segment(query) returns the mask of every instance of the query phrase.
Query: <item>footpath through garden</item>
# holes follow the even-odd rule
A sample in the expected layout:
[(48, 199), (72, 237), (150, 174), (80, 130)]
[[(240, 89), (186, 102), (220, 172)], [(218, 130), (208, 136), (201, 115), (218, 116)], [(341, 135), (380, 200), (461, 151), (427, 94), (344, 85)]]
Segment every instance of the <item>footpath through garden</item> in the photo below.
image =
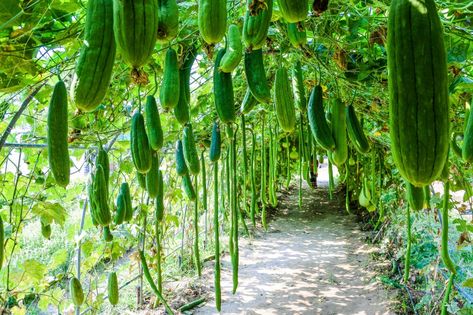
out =
[[(232, 295), (231, 263), (227, 254), (224, 258), (222, 265), (222, 314), (325, 314), (370, 315), (395, 314), (389, 309), (393, 299), (376, 279), (375, 264), (370, 256), (375, 249), (364, 242), (366, 234), (361, 231), (354, 215), (349, 215), (345, 212), (343, 196), (334, 195), (333, 200), (329, 200), (327, 185), (319, 182), (319, 189), (313, 190), (306, 186), (303, 190), (303, 208), (298, 208), (298, 189), (291, 189), (289, 194), (280, 196), (278, 208), (267, 233), (259, 233), (252, 239), (241, 239), (239, 285), (237, 293)], [(215, 314), (214, 300), (209, 300), (203, 307), (194, 310), (194, 314)], [(213, 268), (209, 264), (205, 271), (205, 283), (213, 284)]]

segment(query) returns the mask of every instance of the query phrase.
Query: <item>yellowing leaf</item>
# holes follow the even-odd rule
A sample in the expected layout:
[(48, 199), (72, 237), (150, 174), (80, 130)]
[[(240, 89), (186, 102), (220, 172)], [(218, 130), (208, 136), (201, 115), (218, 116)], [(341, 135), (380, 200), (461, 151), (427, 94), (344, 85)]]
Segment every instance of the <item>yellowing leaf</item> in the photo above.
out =
[(468, 278), (470, 279), (465, 280), (462, 284), (463, 287), (466, 287), (473, 288), (473, 278)]
[(56, 203), (44, 202), (42, 201), (35, 204), (32, 209), (32, 212), (40, 217), (43, 223), (50, 224), (54, 221), (62, 226), (64, 225), (66, 217), (66, 211), (60, 204)]
[(26, 308), (20, 308), (16, 306), (11, 309), (11, 313), (14, 315), (22, 315), (26, 314)]
[(47, 268), (45, 265), (38, 261), (33, 259), (29, 259), (23, 262), (23, 269), (24, 271), (26, 276), (31, 279), (34, 283), (38, 283), (39, 281), (43, 279), (44, 275), (47, 270)]
[(66, 262), (68, 257), (68, 253), (66, 249), (64, 248), (60, 248), (62, 249), (57, 250), (53, 255), (52, 261), (49, 267), (50, 270), (54, 269), (58, 267)]

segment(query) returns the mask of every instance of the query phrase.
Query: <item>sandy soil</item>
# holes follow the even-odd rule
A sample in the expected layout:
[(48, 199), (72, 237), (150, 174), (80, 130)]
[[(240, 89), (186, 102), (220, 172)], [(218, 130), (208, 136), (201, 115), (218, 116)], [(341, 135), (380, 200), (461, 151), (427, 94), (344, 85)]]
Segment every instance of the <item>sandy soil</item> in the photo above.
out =
[[(341, 197), (328, 202), (327, 189), (323, 187), (314, 191), (306, 187), (304, 191), (303, 209), (297, 209), (297, 189), (292, 190), (292, 195), (282, 196), (276, 217), (270, 224), (269, 233), (259, 233), (252, 239), (241, 238), (240, 247), (240, 267), (238, 292), (234, 295), (231, 294), (231, 266), (228, 254), (223, 257), (222, 274), (222, 314), (321, 314), (328, 315), (335, 314), (366, 315), (394, 314), (389, 308), (391, 296), (376, 280), (376, 274), (370, 264), (374, 264), (370, 259), (370, 254), (374, 249), (363, 242), (364, 233), (359, 230), (355, 217), (346, 215)], [(205, 267), (203, 283), (209, 284), (209, 292), (213, 290), (213, 267), (211, 261)], [(193, 314), (216, 314), (213, 300), (209, 300), (204, 306), (194, 310)]]

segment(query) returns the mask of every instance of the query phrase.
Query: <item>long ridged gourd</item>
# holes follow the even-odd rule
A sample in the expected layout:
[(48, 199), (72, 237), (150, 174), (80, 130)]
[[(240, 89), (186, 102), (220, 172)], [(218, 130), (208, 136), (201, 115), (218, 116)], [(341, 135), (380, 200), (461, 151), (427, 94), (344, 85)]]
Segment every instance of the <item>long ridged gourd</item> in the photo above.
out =
[(160, 222), (163, 220), (164, 216), (164, 185), (162, 171), (158, 169), (158, 193), (156, 199), (155, 208), (156, 206), (155, 212), (157, 221)]
[(182, 140), (184, 157), (189, 170), (194, 175), (200, 173), (200, 164), (198, 156), (197, 149), (194, 137), (193, 129), (191, 124), (187, 124), (184, 128), (183, 133), (183, 138)]
[[(247, 10), (245, 15), (242, 35), (242, 39), (245, 46), (251, 50), (257, 50), (263, 47), (266, 41), (268, 30), (272, 15), (273, 5), (273, 0), (265, 0), (264, 2), (256, 2), (253, 0), (247, 0)], [(259, 3), (256, 7), (254, 3)]]
[(146, 126), (149, 143), (151, 149), (157, 151), (162, 148), (163, 144), (163, 133), (160, 116), (154, 96), (148, 95), (145, 107)]
[(297, 104), (300, 110), (304, 112), (307, 108), (307, 100), (305, 90), (304, 79), (302, 67), (301, 62), (298, 60), (295, 65), (293, 69), (293, 87), (295, 91), (296, 99)]
[(187, 174), (182, 177), (182, 184), (184, 191), (189, 199), (189, 200), (193, 201), (196, 199), (196, 195), (195, 190), (193, 186), (191, 178), (189, 174)]
[(287, 26), (287, 33), (290, 43), (296, 48), (300, 48), (306, 44), (307, 42), (307, 35), (303, 25), (302, 22), (298, 22), (300, 23), (288, 23)]
[(276, 72), (274, 88), (274, 101), (277, 119), (282, 129), (286, 132), (290, 133), (295, 129), (296, 121), (294, 102), (294, 97), (290, 80), (286, 68), (280, 67)]
[[(127, 182), (125, 182), (121, 184), (120, 189), (120, 194), (122, 194), (124, 198), (126, 210), (124, 218), (124, 221), (129, 222), (133, 217), (133, 209), (131, 195), (129, 185)], [(137, 174), (139, 174), (144, 176), (143, 174), (139, 173)]]
[(344, 164), (348, 157), (347, 137), (346, 118), (345, 106), (340, 99), (335, 99), (332, 105), (331, 109), (332, 117), (331, 122), (333, 139), (335, 140), (335, 147), (332, 153), (332, 157), (335, 164), (339, 167)]
[(411, 209), (415, 210), (419, 210), (423, 209), (425, 200), (425, 196), (424, 189), (423, 187), (417, 187), (413, 185), (408, 182), (406, 182), (406, 189), (407, 189), (406, 193), (408, 202)]
[(243, 52), (243, 48), (242, 46), (240, 30), (237, 25), (231, 24), (228, 29), (227, 39), (225, 53), (221, 59), (219, 69), (224, 72), (230, 73), (237, 67), (240, 62), (242, 58)]
[(240, 110), (242, 114), (246, 114), (250, 112), (258, 103), (258, 100), (254, 97), (249, 88), (247, 88), (247, 89), (244, 96)]
[(147, 134), (145, 129), (145, 125), (143, 115), (137, 111), (132, 118), (130, 136), (131, 149), (132, 159), (136, 168), (138, 172), (145, 174), (150, 170), (151, 166), (151, 151)]
[(199, 0), (198, 5), (198, 26), (201, 36), (207, 44), (215, 44), (221, 41), (225, 34), (226, 29), (227, 15), (226, 0)]
[(189, 172), (184, 156), (184, 152), (183, 145), (181, 140), (177, 140), (176, 144), (175, 153), (176, 169), (176, 173), (180, 176), (184, 176), (188, 174)]
[(146, 189), (150, 198), (156, 198), (158, 194), (159, 186), (158, 171), (159, 173), (159, 159), (158, 155), (155, 151), (152, 155), (152, 165), (150, 170), (146, 174)]
[(92, 183), (92, 193), (90, 197), (91, 207), (92, 216), (96, 222), (98, 224), (104, 227), (109, 225), (111, 221), (111, 216), (109, 207), (108, 202), (108, 189), (103, 168), (102, 165), (97, 165), (96, 168)]
[(157, 38), (158, 42), (166, 43), (170, 41), (177, 36), (179, 29), (179, 9), (176, 0), (158, 0), (158, 25)]
[(80, 281), (75, 277), (74, 277), (70, 279), (69, 286), (69, 292), (74, 305), (79, 306), (83, 304), (84, 300), (84, 295), (82, 287)]
[(210, 148), (209, 157), (212, 162), (215, 162), (219, 160), (221, 155), (221, 139), (220, 128), (217, 122), (214, 122), (212, 130), (211, 140), (211, 144)]
[(270, 88), (266, 76), (263, 59), (263, 54), (261, 49), (257, 49), (259, 50), (246, 51), (244, 56), (245, 74), (247, 81), (248, 86), (250, 90), (253, 95), (259, 102), (264, 103), (271, 103), (271, 97)]
[(392, 0), (390, 9), (388, 25), (388, 47), (387, 59), (388, 63), (390, 102), (389, 108), (390, 118), (389, 122), (390, 128), (391, 148), (395, 164), (402, 176), (412, 184), (418, 187), (428, 185), (440, 175), (448, 155), (449, 139), (449, 109), (446, 52), (443, 39), (443, 31), (434, 0), (415, 1), (405, 0)]
[(96, 158), (95, 165), (101, 165), (103, 169), (106, 183), (107, 183), (107, 190), (108, 192), (110, 173), (110, 166), (108, 154), (103, 147), (104, 146), (100, 146), (98, 153)]
[(121, 224), (124, 222), (126, 213), (126, 206), (125, 199), (123, 195), (124, 194), (119, 193), (117, 197), (116, 206), (116, 212), (114, 218), (114, 223), (117, 225)]
[(304, 20), (307, 16), (308, 12), (308, 0), (278, 0), (280, 12), (282, 16), (287, 22), (294, 23)]
[(347, 126), (348, 132), (349, 137), (355, 148), (359, 152), (363, 154), (369, 151), (370, 148), (368, 140), (365, 135), (362, 127), (358, 119), (353, 105), (349, 105), (346, 109)]
[(458, 158), (462, 159), (462, 147), (461, 149), (457, 142), (457, 137), (459, 136), (463, 137), (463, 135), (462, 133), (454, 132), (451, 137), (450, 143), (450, 147), (451, 149)]
[(234, 99), (233, 84), (232, 77), (231, 73), (226, 73), (219, 70), (220, 63), (225, 53), (225, 49), (220, 49), (217, 54), (217, 55), (214, 67), (214, 73), (213, 77), (214, 83), (213, 87), (214, 91), (214, 97), (215, 107), (218, 115), (220, 119), (223, 123), (230, 123), (234, 121), (236, 115), (235, 110)]
[(473, 160), (473, 115), (470, 113), (468, 116), (466, 125), (464, 131), (464, 136), (462, 148), (462, 157), (465, 162), (471, 163)]
[(158, 0), (113, 0), (114, 22), (113, 26), (114, 28), (115, 39), (122, 57), (129, 65), (136, 69), (141, 67), (147, 63), (154, 49), (157, 40), (158, 24)]
[(167, 109), (171, 109), (175, 108), (179, 100), (180, 90), (180, 82), (178, 61), (177, 54), (175, 50), (170, 47), (167, 51), (165, 59), (163, 79), (160, 91), (160, 102), (163, 107)]
[(91, 220), (94, 226), (98, 226), (98, 223), (96, 217), (96, 211), (97, 206), (94, 194), (94, 180), (95, 174), (91, 172), (91, 182), (90, 180), (87, 187), (87, 191), (89, 199), (89, 207), (91, 216)]
[(113, 28), (113, 6), (111, 0), (89, 0), (87, 6), (87, 13), (84, 32), (84, 44), (81, 49), (71, 88), (71, 97), (74, 104), (83, 112), (89, 112), (95, 110), (105, 97), (111, 78), (115, 58), (116, 50)]
[(425, 186), (423, 187), (424, 195), (424, 208), (430, 209), (430, 205), (431, 195), (430, 188), (429, 186)]
[(109, 226), (105, 226), (104, 228), (103, 226), (103, 239), (105, 242), (109, 242), (113, 241), (113, 234), (112, 234)]
[(176, 118), (181, 125), (184, 125), (189, 122), (190, 116), (190, 80), (192, 65), (194, 62), (197, 54), (196, 52), (196, 48), (193, 46), (186, 51), (184, 55), (184, 59), (181, 67), (179, 70), (179, 82), (180, 86), (179, 91), (179, 98), (177, 104), (174, 108), (174, 114)]
[(68, 120), (67, 91), (63, 81), (58, 81), (55, 86), (50, 102), (48, 111), (47, 128), (48, 157), (50, 168), (58, 185), (65, 187), (69, 184), (70, 174), (70, 164), (68, 146)]
[(108, 278), (108, 282), (107, 286), (108, 292), (108, 298), (111, 305), (117, 305), (119, 300), (119, 292), (117, 274), (114, 272), (110, 272)]
[(335, 148), (335, 142), (331, 132), (331, 130), (325, 117), (325, 114), (323, 106), (323, 93), (322, 88), (319, 84), (313, 88), (309, 99), (308, 110), (308, 118), (311, 131), (314, 138), (320, 146), (326, 150), (331, 150)]
[(146, 189), (146, 175), (138, 172), (136, 172), (136, 177), (140, 188), (144, 189), (145, 191)]

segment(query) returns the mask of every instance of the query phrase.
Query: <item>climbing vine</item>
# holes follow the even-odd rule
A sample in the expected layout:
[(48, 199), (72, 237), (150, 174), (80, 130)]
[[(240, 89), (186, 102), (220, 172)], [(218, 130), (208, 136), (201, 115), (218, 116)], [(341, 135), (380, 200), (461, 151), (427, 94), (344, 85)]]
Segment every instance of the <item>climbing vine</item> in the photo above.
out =
[[(234, 294), (238, 289), (239, 238), (269, 228), (281, 189), (299, 189), (299, 207), (303, 205), (302, 185), (317, 188), (318, 165), (328, 163), (330, 199), (337, 189), (345, 191), (345, 209), (362, 217), (376, 235), (373, 240), (393, 263), (393, 272), (381, 280), (406, 292), (404, 310), (466, 314), (473, 309), (471, 189), (473, 174), (470, 166), (473, 128), (468, 119), (473, 93), (472, 5), (455, 1), (425, 1), (437, 6), (428, 13), (442, 25), (446, 58), (444, 115), (448, 140), (441, 142), (449, 162), (436, 179), (414, 182), (408, 167), (399, 167), (399, 162), (431, 147), (421, 139), (405, 159), (391, 153), (398, 145), (390, 139), (393, 96), (394, 67), (389, 62), (387, 38), (395, 33), (387, 18), (396, 8), (390, 1), (342, 1), (234, 0), (213, 2), (214, 8), (206, 1), (151, 1), (128, 7), (132, 0), (3, 0), (0, 4), (0, 118), (0, 309), (16, 314), (50, 310), (80, 314), (143, 307), (161, 307), (169, 313), (192, 308), (205, 301), (199, 298), (176, 304), (169, 283), (184, 276), (200, 277), (206, 261), (215, 261), (215, 306), (219, 311), (222, 303), (221, 258), (229, 251)], [(409, 195), (405, 180), (418, 184), (421, 194)], [(143, 10), (148, 19), (140, 20), (126, 10)], [(410, 119), (411, 103), (399, 120)], [(253, 34), (249, 25), (257, 25), (259, 31)], [(443, 169), (445, 158), (434, 167)], [(433, 155), (440, 159), (440, 149)]]

